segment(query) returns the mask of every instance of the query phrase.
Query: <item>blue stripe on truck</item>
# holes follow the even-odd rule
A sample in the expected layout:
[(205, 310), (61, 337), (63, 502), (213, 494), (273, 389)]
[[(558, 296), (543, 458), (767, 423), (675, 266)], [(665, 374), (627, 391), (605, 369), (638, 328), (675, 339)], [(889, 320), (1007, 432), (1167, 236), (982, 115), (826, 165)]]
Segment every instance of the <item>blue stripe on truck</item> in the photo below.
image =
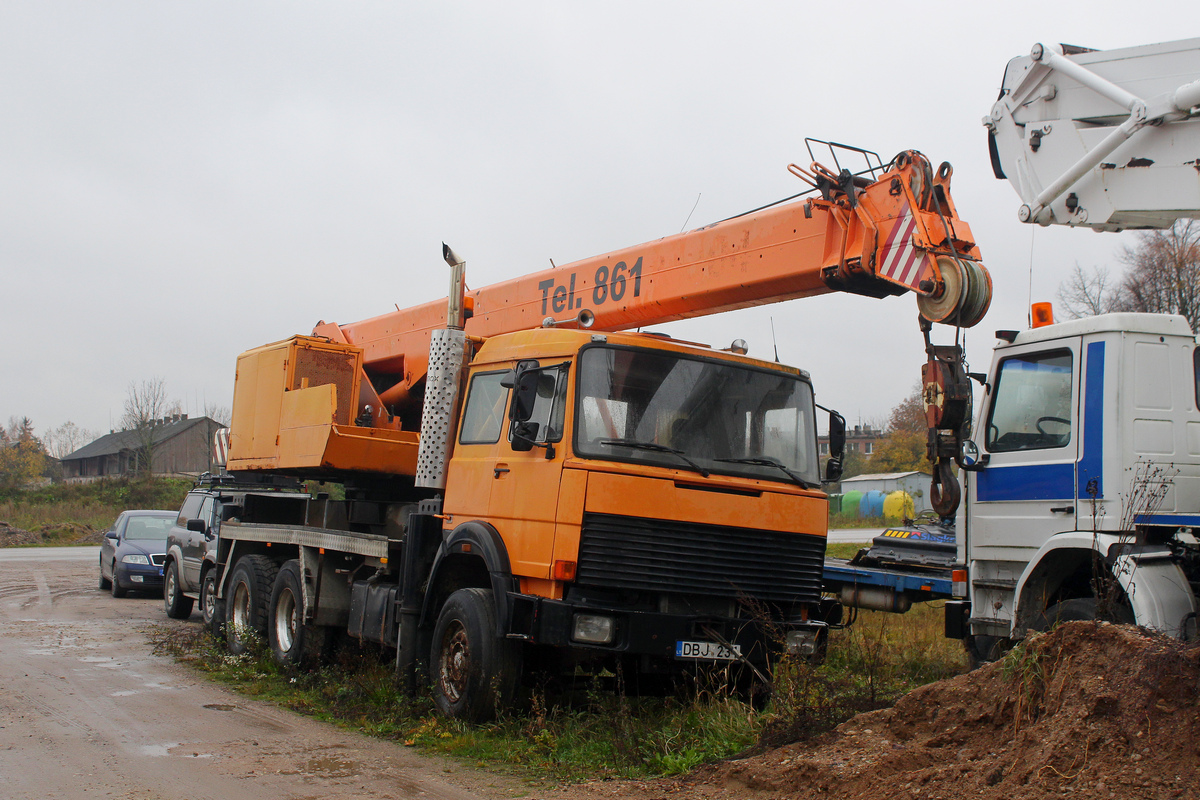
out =
[(1021, 500), (1065, 500), (1074, 498), (1075, 466), (1072, 462), (1056, 464), (1027, 465), (1007, 467), (988, 467), (978, 473), (976, 488), (977, 500), (983, 502)]
[[(1093, 342), (1088, 345), (1083, 405), (1083, 452), (1077, 464), (1077, 497), (1081, 499), (1103, 498), (1103, 420), (1105, 342)], [(1094, 491), (1089, 491), (1088, 485), (1095, 480)]]

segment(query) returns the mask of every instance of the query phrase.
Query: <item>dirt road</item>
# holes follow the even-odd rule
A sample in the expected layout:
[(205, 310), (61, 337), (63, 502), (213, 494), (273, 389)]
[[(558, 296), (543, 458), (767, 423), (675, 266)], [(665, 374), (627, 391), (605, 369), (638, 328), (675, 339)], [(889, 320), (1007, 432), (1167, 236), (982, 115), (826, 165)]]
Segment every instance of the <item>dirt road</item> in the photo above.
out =
[[(118, 599), (98, 590), (95, 548), (0, 550), (0, 794), (10, 800), (76, 800), (80, 798), (136, 798), (140, 800), (226, 800), (378, 798), (431, 798), (442, 800), (513, 797), (526, 792), (518, 783), (424, 757), (397, 744), (369, 739), (231, 693), (194, 675), (165, 657), (152, 656), (143, 632), (150, 623), (168, 623), (156, 597)], [(197, 613), (190, 622), (172, 624), (200, 625)]]

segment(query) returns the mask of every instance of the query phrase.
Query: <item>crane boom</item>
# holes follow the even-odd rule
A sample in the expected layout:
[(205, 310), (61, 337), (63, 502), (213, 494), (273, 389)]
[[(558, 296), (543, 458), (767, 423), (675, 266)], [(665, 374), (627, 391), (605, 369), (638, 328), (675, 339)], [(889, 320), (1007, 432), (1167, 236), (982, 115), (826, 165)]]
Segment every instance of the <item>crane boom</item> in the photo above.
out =
[[(968, 327), (981, 320), (990, 302), (991, 284), (968, 225), (958, 217), (950, 193), (951, 166), (944, 164), (935, 172), (922, 154), (907, 150), (872, 174), (835, 173), (815, 163), (808, 171), (792, 164), (790, 170), (820, 193), (806, 200), (770, 207), (690, 231), (474, 290), (468, 297), (474, 309), (464, 328), (469, 336), (485, 337), (530, 328), (563, 325), (618, 331), (736, 309), (839, 291), (877, 297), (915, 292), (923, 319)], [(439, 300), (349, 324), (318, 323), (313, 334), (362, 348), (364, 374), (359, 410), (367, 406), (402, 414), (409, 407), (426, 374), (431, 331), (447, 326), (447, 301)], [(375, 426), (399, 425), (384, 414)]]
[(1023, 222), (1089, 227), (1098, 230), (1169, 227), (1179, 219), (1200, 216), (1200, 38), (1103, 51), (1067, 45), (1035, 44), (1029, 55), (1012, 59), (1007, 66), (999, 98), (982, 122), (988, 130), (993, 169), (997, 178), (1008, 179), (1023, 201), (1017, 217)]

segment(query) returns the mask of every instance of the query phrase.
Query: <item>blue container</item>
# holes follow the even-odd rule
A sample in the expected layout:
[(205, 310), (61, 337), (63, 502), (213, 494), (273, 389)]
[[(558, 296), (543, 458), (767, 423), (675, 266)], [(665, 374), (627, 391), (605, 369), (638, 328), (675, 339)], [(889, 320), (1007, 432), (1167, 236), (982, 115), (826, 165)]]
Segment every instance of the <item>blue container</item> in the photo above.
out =
[(886, 495), (880, 491), (869, 491), (864, 493), (860, 501), (859, 508), (859, 518), (875, 518), (883, 516), (883, 508)]

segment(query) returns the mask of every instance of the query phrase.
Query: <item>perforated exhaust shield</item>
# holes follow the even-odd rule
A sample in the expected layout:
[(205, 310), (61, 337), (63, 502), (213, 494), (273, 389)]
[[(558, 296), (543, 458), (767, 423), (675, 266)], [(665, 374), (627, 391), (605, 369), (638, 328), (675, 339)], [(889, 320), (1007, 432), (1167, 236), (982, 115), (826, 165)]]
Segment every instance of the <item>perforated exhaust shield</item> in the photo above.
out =
[(452, 448), (461, 379), (467, 355), (466, 335), (462, 330), (443, 329), (432, 331), (415, 481), (417, 487), (440, 489), (445, 487), (446, 469)]

